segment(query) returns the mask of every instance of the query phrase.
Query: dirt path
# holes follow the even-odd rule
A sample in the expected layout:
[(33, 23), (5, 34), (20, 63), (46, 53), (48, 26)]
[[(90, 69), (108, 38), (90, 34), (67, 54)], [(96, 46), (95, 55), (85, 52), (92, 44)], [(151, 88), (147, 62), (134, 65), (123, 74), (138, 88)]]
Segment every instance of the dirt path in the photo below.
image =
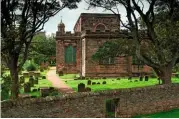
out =
[(58, 88), (60, 92), (65, 93), (73, 93), (74, 91), (72, 88), (65, 84), (65, 82), (61, 80), (60, 79), (56, 74), (56, 67), (51, 67), (49, 71), (47, 72), (46, 77), (47, 75), (47, 80), (48, 80), (52, 83), (53, 87)]

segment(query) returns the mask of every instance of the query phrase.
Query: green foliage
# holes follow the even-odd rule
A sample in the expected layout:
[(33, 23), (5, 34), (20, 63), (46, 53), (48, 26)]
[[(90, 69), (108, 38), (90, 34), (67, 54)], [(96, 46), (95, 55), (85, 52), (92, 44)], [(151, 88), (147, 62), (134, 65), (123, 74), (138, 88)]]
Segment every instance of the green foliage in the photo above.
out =
[(11, 79), (10, 75), (2, 74), (1, 81), (1, 100), (5, 100), (9, 98), (10, 94), (11, 83)]
[(103, 59), (111, 57), (121, 56), (128, 55), (133, 55), (135, 50), (135, 45), (134, 45), (132, 40), (128, 39), (115, 39), (117, 40), (113, 39), (115, 40), (105, 42), (104, 44), (97, 49), (96, 53), (93, 54), (92, 59), (96, 60)]
[(25, 64), (24, 65), (24, 69), (27, 71), (36, 71), (38, 68), (37, 64), (35, 64), (33, 60), (27, 60)]

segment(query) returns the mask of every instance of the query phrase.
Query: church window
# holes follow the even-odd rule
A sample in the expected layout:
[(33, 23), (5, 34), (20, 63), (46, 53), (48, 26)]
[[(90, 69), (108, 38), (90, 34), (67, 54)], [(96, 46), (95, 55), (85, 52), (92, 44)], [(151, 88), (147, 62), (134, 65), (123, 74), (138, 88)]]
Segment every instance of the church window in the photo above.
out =
[(99, 24), (96, 28), (96, 30), (99, 30), (104, 32), (105, 30), (105, 26), (103, 24)]
[(76, 48), (71, 45), (70, 45), (66, 47), (65, 48), (65, 63), (69, 64), (72, 63), (76, 63)]

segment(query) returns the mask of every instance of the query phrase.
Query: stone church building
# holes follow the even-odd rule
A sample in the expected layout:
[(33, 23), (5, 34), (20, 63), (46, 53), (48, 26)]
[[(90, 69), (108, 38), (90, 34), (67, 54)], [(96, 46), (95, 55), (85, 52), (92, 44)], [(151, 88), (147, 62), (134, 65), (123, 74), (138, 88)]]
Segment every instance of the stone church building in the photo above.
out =
[(79, 73), (83, 76), (88, 77), (107, 77), (130, 76), (135, 75), (137, 76), (142, 73), (142, 74), (147, 75), (152, 73), (152, 68), (149, 67), (145, 65), (139, 66), (134, 64), (133, 62), (133, 58), (130, 56), (126, 57), (122, 56), (113, 58), (109, 58), (101, 61), (96, 61), (92, 60), (92, 56), (96, 51), (104, 42), (115, 39), (127, 37), (129, 33), (123, 30), (120, 30), (119, 17), (113, 14), (106, 14), (86, 13), (82, 13), (78, 19), (74, 27), (74, 33), (69, 32), (65, 31), (65, 24), (61, 22), (58, 26), (58, 30), (56, 33), (56, 65), (57, 73), (62, 73), (66, 74), (75, 73)]

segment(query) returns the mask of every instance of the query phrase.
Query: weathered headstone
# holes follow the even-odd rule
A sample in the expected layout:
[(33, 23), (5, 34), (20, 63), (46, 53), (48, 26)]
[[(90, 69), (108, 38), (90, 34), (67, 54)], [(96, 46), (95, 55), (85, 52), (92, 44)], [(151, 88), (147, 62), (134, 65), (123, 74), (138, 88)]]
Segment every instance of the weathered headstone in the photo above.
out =
[(20, 78), (20, 82), (21, 84), (25, 82), (25, 80), (24, 76), (21, 76)]
[(42, 87), (44, 88), (40, 88), (40, 93), (41, 97), (45, 97), (49, 95), (50, 93), (50, 91), (48, 87)]
[(46, 79), (46, 76), (42, 76), (42, 79)]
[(91, 92), (91, 88), (87, 87), (85, 89), (86, 92)]
[(138, 80), (133, 81), (136, 82), (138, 82)]
[(39, 90), (37, 89), (33, 89), (32, 92), (37, 92)]
[(29, 79), (30, 86), (33, 87), (34, 85), (34, 80), (33, 76), (30, 76)]
[(120, 80), (120, 78), (117, 78), (117, 80)]
[(24, 72), (23, 75), (25, 77), (29, 77), (29, 73), (28, 72)]
[(41, 76), (40, 75), (40, 72), (34, 72), (34, 76), (37, 77)]
[(141, 75), (139, 78), (140, 81), (143, 81), (143, 77)]
[(28, 82), (24, 84), (24, 93), (28, 93), (32, 91), (31, 90), (30, 83)]
[(91, 83), (91, 80), (88, 80), (87, 83), (87, 85), (91, 85), (92, 81)]
[(38, 79), (34, 79), (34, 84), (38, 84)]
[(106, 84), (106, 81), (103, 81), (102, 84)]
[(149, 77), (147, 76), (145, 76), (145, 81), (148, 81), (149, 79)]
[(78, 92), (85, 92), (85, 84), (81, 83), (79, 84), (78, 85)]
[(34, 71), (29, 71), (29, 76), (34, 76)]
[(128, 77), (128, 80), (132, 80), (132, 77)]

